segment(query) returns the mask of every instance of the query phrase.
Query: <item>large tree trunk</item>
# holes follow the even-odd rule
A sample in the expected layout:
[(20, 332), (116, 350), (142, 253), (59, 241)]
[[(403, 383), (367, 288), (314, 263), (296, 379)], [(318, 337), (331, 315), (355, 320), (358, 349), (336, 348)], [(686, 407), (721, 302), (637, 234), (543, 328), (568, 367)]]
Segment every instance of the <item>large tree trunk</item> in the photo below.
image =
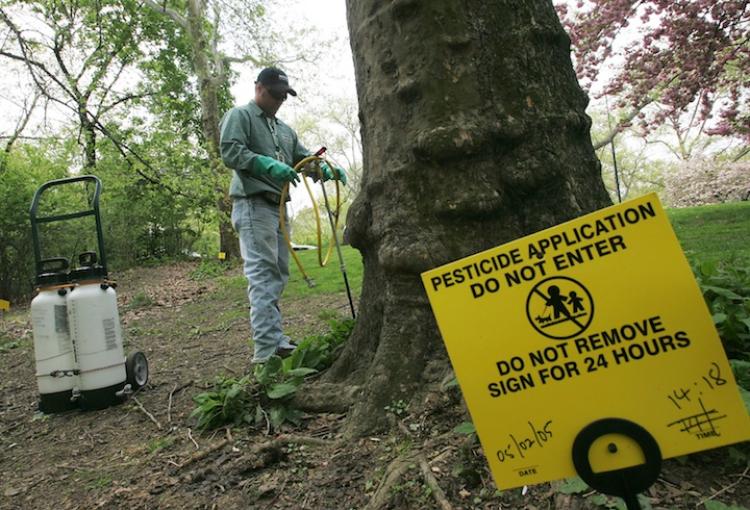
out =
[(577, 83), (569, 56), (569, 43), (549, 0), (347, 0), (349, 29), (354, 56), (364, 148), (363, 189), (349, 211), (347, 223), (352, 245), (362, 252), (365, 272), (358, 323), (346, 348), (328, 375), (328, 381), (361, 385), (363, 389), (349, 417), (348, 432), (353, 435), (363, 434), (384, 426), (384, 407), (396, 400), (412, 401), (446, 372), (447, 357), (420, 279), (420, 272), (545, 228), (610, 204), (589, 136), (590, 120), (584, 113), (587, 99)]

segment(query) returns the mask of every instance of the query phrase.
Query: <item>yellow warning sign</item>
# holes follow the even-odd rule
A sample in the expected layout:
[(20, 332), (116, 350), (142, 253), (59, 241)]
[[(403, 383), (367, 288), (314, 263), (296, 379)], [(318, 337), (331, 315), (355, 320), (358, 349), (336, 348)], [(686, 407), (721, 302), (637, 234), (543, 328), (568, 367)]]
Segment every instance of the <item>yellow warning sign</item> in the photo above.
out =
[(0, 310), (6, 310), (6, 311), (10, 309), (10, 302), (6, 300), (0, 299)]
[(224, 261), (222, 260), (226, 260), (226, 252), (219, 252), (218, 255), (218, 259)]
[[(644, 428), (657, 441), (663, 459), (750, 439), (750, 422), (712, 320), (680, 245), (655, 193), (586, 216), (423, 273), (423, 283), (497, 485), (502, 488), (534, 484), (576, 475), (571, 453), (576, 435), (593, 422), (608, 418), (628, 420)], [(594, 471), (618, 469), (643, 462), (643, 454), (636, 443), (619, 436), (617, 456), (607, 450), (611, 438), (605, 436), (592, 443), (589, 460)]]

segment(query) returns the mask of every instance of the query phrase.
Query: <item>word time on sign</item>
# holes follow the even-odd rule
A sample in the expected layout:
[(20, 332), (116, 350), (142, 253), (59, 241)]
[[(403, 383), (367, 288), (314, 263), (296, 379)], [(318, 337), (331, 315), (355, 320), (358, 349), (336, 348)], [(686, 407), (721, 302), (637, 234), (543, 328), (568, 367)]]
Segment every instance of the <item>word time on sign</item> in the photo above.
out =
[[(677, 239), (655, 193), (605, 209), (423, 273), (421, 278), (498, 487), (508, 488), (575, 476), (571, 447), (578, 433), (593, 421), (618, 417), (639, 424), (655, 438), (665, 459), (750, 439), (750, 422), (709, 312)], [(627, 459), (595, 449), (596, 442), (590, 451), (591, 463), (600, 470), (617, 469), (638, 463), (638, 452)]]

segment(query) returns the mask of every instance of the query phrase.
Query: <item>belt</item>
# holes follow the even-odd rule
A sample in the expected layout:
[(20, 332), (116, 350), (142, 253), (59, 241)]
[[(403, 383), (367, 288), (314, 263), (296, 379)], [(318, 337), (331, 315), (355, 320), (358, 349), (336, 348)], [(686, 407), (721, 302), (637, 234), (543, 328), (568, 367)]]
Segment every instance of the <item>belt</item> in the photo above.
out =
[[(261, 192), (256, 194), (258, 196), (271, 205), (278, 207), (280, 202), (280, 195), (272, 192)], [(291, 200), (288, 194), (286, 200), (287, 202)]]

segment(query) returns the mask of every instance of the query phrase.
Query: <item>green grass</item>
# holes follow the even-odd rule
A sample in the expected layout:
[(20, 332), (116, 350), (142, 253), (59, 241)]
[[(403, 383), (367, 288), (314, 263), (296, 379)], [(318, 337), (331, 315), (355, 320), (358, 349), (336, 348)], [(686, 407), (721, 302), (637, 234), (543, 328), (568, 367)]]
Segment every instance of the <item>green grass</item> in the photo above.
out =
[[(290, 256), (290, 278), (284, 295), (288, 297), (303, 297), (321, 294), (327, 294), (345, 292), (345, 285), (335, 247), (325, 267), (321, 268), (319, 264), (317, 250), (300, 251), (296, 252), (306, 273), (313, 279), (316, 285), (310, 289), (304, 280), (294, 260)], [(350, 287), (353, 296), (358, 296), (361, 288), (363, 268), (360, 253), (355, 249), (349, 246), (342, 246), (341, 250)]]
[[(750, 262), (750, 202), (733, 203), (667, 210), (668, 215), (685, 252), (691, 261), (714, 262), (743, 259)], [(294, 260), (290, 258), (290, 279), (284, 294), (287, 298), (300, 298), (323, 294), (344, 292), (345, 288), (337, 255), (334, 248), (326, 267), (320, 268), (316, 250), (296, 251), (306, 272), (317, 284), (311, 289), (304, 280)], [(361, 257), (358, 251), (350, 246), (341, 246), (342, 253), (350, 286), (353, 296), (358, 296), (361, 290), (363, 271)], [(239, 289), (244, 290), (247, 284), (243, 275), (230, 277), (221, 277), (223, 281), (221, 286), (226, 291), (235, 292)]]
[(668, 209), (667, 213), (684, 250), (691, 261), (712, 262), (718, 262), (724, 260), (741, 260), (750, 261), (750, 201), (676, 209)]

